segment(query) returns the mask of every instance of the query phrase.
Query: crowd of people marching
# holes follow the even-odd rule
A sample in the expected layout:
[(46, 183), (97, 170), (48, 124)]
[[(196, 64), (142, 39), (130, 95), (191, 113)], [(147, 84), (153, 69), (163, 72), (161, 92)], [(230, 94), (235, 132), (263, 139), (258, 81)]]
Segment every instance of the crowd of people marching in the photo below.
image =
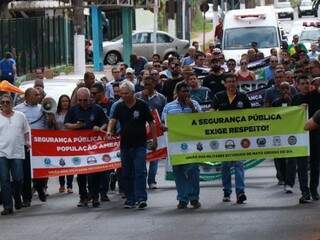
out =
[[(260, 43), (252, 42), (252, 48), (239, 59), (226, 59), (220, 49), (211, 44), (205, 52), (200, 51), (198, 42), (194, 42), (184, 57), (180, 58), (174, 55), (163, 61), (158, 54), (153, 54), (151, 63), (143, 56), (131, 55), (129, 67), (124, 63), (112, 67), (112, 79), (105, 78), (98, 81), (92, 72), (86, 72), (83, 79), (78, 85), (71, 96), (61, 95), (58, 101), (56, 113), (43, 113), (41, 105), (45, 99), (46, 93), (42, 70), (37, 71), (37, 78), (34, 82), (34, 87), (25, 90), (25, 101), (14, 107), (12, 96), (8, 94), (1, 95), (0, 134), (0, 176), (3, 210), (2, 215), (12, 214), (14, 208), (18, 210), (30, 206), (35, 191), (42, 202), (47, 201), (47, 179), (31, 179), (29, 129), (79, 130), (86, 129), (105, 132), (109, 138), (119, 133), (121, 137), (120, 144), (122, 169), (86, 174), (77, 175), (78, 192), (80, 200), (77, 207), (86, 207), (90, 204), (94, 207), (98, 207), (102, 201), (109, 201), (108, 192), (115, 189), (117, 182), (119, 191), (125, 200), (124, 208), (135, 208), (144, 209), (147, 205), (147, 184), (151, 190), (158, 188), (156, 180), (158, 161), (151, 162), (147, 172), (146, 163), (146, 123), (150, 124), (152, 131), (152, 139), (151, 148), (157, 149), (156, 130), (151, 110), (157, 110), (163, 122), (162, 130), (167, 130), (164, 122), (168, 114), (190, 113), (219, 110), (233, 110), (253, 107), (246, 93), (238, 90), (238, 82), (256, 81), (257, 74), (247, 66), (251, 63), (265, 59), (267, 63), (263, 68), (263, 75), (268, 87), (264, 93), (264, 107), (280, 107), (307, 104), (310, 118), (306, 125), (306, 129), (310, 130), (310, 157), (304, 157), (274, 160), (277, 174), (278, 185), (284, 186), (285, 193), (292, 193), (297, 172), (301, 193), (300, 204), (320, 200), (318, 191), (319, 175), (320, 149), (317, 145), (320, 141), (320, 131), (316, 129), (320, 124), (320, 67), (318, 51), (320, 47), (318, 43), (313, 43), (309, 53), (296, 35), (292, 43), (285, 49), (278, 50), (272, 49), (270, 58), (265, 58), (258, 48)], [(173, 165), (177, 193), (178, 209), (186, 209), (189, 203), (193, 208), (201, 207), (199, 199), (200, 192), (199, 168), (198, 164)], [(240, 205), (247, 200), (243, 160), (221, 163), (223, 194), (222, 201), (227, 202), (231, 201), (232, 186), (231, 181), (231, 169), (234, 168), (236, 201)], [(73, 193), (73, 176), (60, 176), (58, 192)]]

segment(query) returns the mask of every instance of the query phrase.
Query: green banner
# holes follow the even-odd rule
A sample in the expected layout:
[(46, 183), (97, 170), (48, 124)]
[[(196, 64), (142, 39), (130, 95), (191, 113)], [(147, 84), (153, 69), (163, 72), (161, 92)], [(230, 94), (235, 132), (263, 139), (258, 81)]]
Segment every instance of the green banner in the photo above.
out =
[(309, 139), (308, 132), (304, 131), (304, 125), (307, 118), (307, 111), (303, 106), (298, 107), (288, 107), (266, 108), (251, 109), (227, 111), (216, 111), (201, 113), (196, 113), (169, 115), (167, 119), (168, 133), (168, 149), (172, 165), (200, 162), (246, 160), (267, 158), (309, 156)]

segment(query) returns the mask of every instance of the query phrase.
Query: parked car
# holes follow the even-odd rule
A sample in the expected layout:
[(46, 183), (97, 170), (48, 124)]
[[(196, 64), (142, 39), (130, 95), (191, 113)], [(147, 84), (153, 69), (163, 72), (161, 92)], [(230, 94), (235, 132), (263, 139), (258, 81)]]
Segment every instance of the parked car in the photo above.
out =
[(278, 14), (278, 18), (291, 18), (292, 21), (294, 18), (294, 11), (292, 7), (290, 2), (280, 2), (275, 5), (275, 9), (274, 9), (277, 14)]
[(299, 18), (300, 18), (305, 15), (312, 15), (317, 16), (317, 12), (315, 10), (313, 6), (313, 2), (309, 0), (305, 0), (307, 1), (302, 1), (300, 5), (298, 7), (298, 14)]
[[(166, 32), (158, 31), (157, 34), (157, 52), (162, 59), (166, 59), (170, 54), (184, 55), (189, 47), (189, 42), (172, 36)], [(138, 55), (146, 57), (150, 61), (153, 53), (153, 31), (133, 31), (132, 36), (133, 52)], [(110, 41), (103, 42), (103, 46), (104, 64), (108, 64), (113, 65), (117, 63), (122, 60), (123, 52), (123, 41), (122, 35)]]

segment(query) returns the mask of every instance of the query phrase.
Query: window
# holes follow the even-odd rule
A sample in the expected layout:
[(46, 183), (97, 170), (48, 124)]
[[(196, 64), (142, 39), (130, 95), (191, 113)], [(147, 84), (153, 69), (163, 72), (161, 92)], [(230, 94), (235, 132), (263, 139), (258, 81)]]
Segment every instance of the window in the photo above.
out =
[(169, 43), (173, 42), (173, 37), (172, 39), (169, 35), (158, 33), (157, 36), (157, 42), (160, 43)]
[(150, 34), (146, 32), (142, 32), (144, 33), (138, 33), (137, 36), (136, 43), (139, 44), (150, 43)]
[(226, 29), (224, 35), (224, 49), (229, 50), (246, 49), (251, 48), (251, 42), (254, 41), (258, 43), (258, 48), (269, 48), (278, 47), (277, 32), (275, 27), (255, 27), (251, 28), (242, 28)]

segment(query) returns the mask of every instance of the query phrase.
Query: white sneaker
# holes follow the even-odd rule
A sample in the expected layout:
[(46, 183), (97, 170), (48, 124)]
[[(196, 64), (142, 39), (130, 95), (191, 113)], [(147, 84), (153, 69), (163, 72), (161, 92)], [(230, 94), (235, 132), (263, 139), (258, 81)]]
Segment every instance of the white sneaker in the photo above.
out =
[(154, 189), (152, 190), (157, 189), (157, 185), (153, 183), (149, 185), (149, 189)]
[(293, 193), (293, 188), (291, 186), (285, 185), (284, 188), (285, 193), (289, 194)]

